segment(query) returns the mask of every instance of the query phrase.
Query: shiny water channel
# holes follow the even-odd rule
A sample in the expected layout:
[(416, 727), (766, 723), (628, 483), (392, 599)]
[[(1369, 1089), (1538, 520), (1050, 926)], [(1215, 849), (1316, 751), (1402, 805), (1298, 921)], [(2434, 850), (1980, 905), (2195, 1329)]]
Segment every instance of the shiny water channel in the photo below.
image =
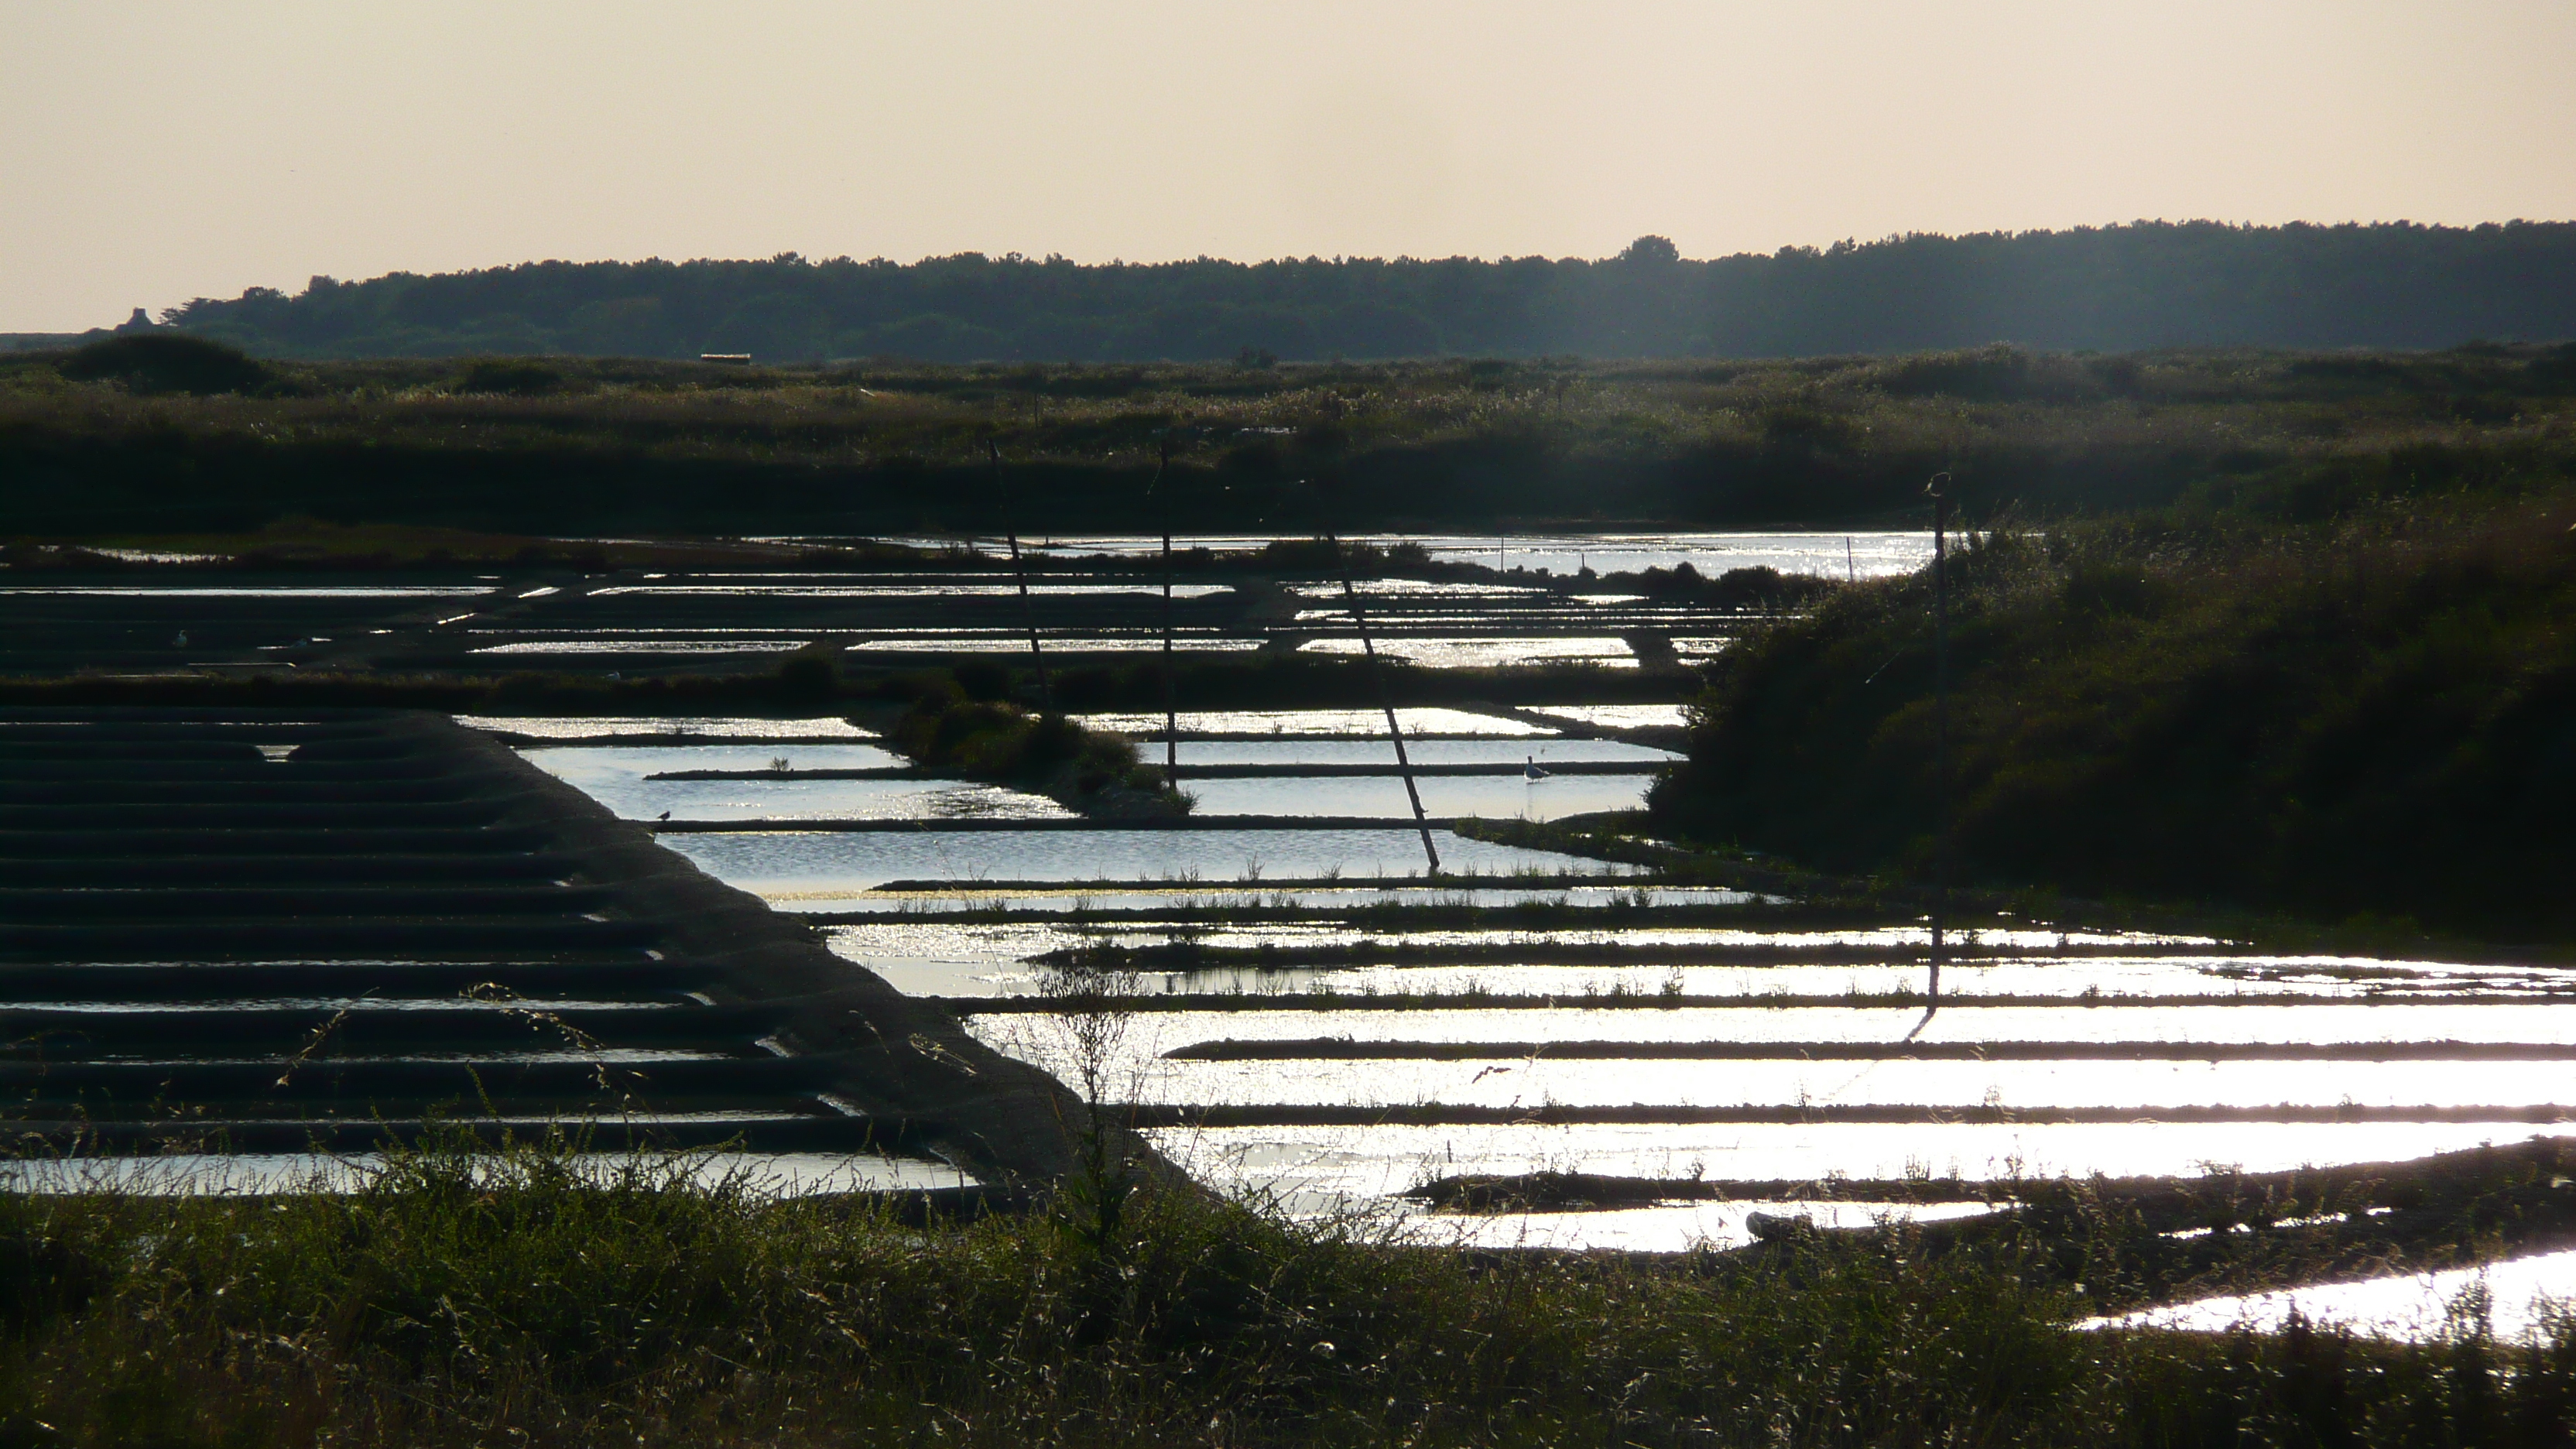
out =
[[(1281, 710), (1180, 711), (1177, 725), (1181, 735), (1253, 739), (1290, 736), (1385, 738), (1386, 722), (1382, 711), (1357, 709), (1293, 709)], [(1555, 729), (1497, 715), (1443, 707), (1397, 709), (1397, 717), (1409, 740), (1416, 735), (1482, 738), (1531, 738), (1557, 735)], [(1075, 716), (1088, 728), (1142, 738), (1162, 739), (1166, 723), (1165, 714), (1127, 712)]]
[(629, 737), (699, 737), (773, 739), (795, 741), (857, 741), (877, 738), (873, 733), (836, 716), (793, 719), (684, 717), (536, 717), (455, 715), (459, 725), (527, 738), (570, 740)]
[(2221, 1296), (2084, 1321), (2076, 1326), (2083, 1329), (2154, 1328), (2220, 1334), (2239, 1328), (2269, 1332), (2284, 1328), (2293, 1312), (2312, 1325), (2339, 1327), (2366, 1337), (2421, 1342), (2462, 1335), (2479, 1326), (2505, 1342), (2523, 1342), (2565, 1325), (2576, 1306), (2576, 1252), (2557, 1252), (2451, 1270), (2300, 1287), (2256, 1294)]
[[(1571, 575), (1586, 567), (1600, 574), (1689, 565), (1710, 578), (1735, 568), (1770, 567), (1786, 573), (1873, 578), (1914, 571), (1928, 562), (1932, 544), (1928, 533), (1879, 531), (1847, 534), (1723, 533), (1619, 533), (1520, 535), (1375, 535), (1353, 541), (1385, 546), (1409, 543), (1423, 547), (1435, 560)], [(1160, 537), (1084, 535), (1023, 542), (1024, 547), (1069, 556), (1147, 557), (1160, 552)], [(1220, 553), (1257, 551), (1273, 540), (1263, 536), (1227, 535), (1175, 539), (1178, 548), (1205, 547)], [(999, 539), (985, 541), (998, 549)]]
[[(1407, 742), (1407, 756), (1416, 765), (1486, 765), (1514, 771), (1531, 762), (1546, 767), (1566, 763), (1633, 763), (1646, 770), (1682, 758), (1674, 752), (1623, 742), (1570, 739), (1472, 740), (1433, 738)], [(1356, 765), (1393, 770), (1397, 768), (1391, 744), (1384, 739), (1300, 738), (1244, 740), (1182, 740), (1178, 752), (1181, 769), (1216, 766)], [(1159, 761), (1160, 751), (1145, 756), (1150, 761)]]
[[(1407, 827), (1324, 830), (1128, 830), (937, 832), (734, 832), (663, 836), (660, 841), (726, 882), (756, 893), (842, 891), (855, 895), (893, 880), (948, 881), (970, 886), (985, 881), (1189, 882), (1319, 878), (1332, 874), (1377, 878), (1420, 872), (1424, 859), (1418, 835)], [(1555, 853), (1491, 844), (1435, 829), (1431, 835), (1446, 868), (1505, 877), (1516, 871), (1549, 874), (1622, 873), (1619, 867)]]
[[(1377, 654), (1427, 668), (1494, 668), (1548, 664), (1574, 664), (1626, 669), (1640, 666), (1628, 644), (1616, 637), (1541, 636), (1469, 638), (1380, 637), (1373, 641)], [(1312, 639), (1297, 646), (1301, 652), (1346, 655), (1362, 654), (1364, 642), (1355, 636)]]
[[(1652, 775), (1567, 775), (1532, 781), (1515, 776), (1428, 776), (1414, 782), (1423, 810), (1432, 818), (1472, 817), (1548, 821), (1572, 815), (1642, 808)], [(1412, 802), (1402, 778), (1391, 774), (1361, 777), (1184, 778), (1180, 788), (1195, 798), (1198, 812), (1213, 816), (1411, 818)]]
[(871, 745), (582, 746), (535, 748), (521, 752), (533, 764), (581, 789), (625, 818), (708, 822), (779, 820), (978, 818), (1065, 818), (1072, 813), (1046, 797), (968, 781), (802, 779), (783, 774), (774, 779), (666, 780), (649, 777), (675, 771), (767, 771), (783, 759), (789, 769), (881, 769), (905, 766), (903, 757)]
[(1212, 1184), (1355, 1198), (1381, 1197), (1448, 1174), (1509, 1175), (1549, 1169), (1660, 1179), (1693, 1178), (1747, 1183), (1943, 1179), (1980, 1183), (2092, 1175), (2194, 1175), (2215, 1169), (2256, 1173), (2319, 1165), (2398, 1160), (2576, 1132), (2515, 1121), (2286, 1123), (2238, 1122), (2055, 1124), (1975, 1122), (1876, 1124), (1818, 1123), (1409, 1125), (1157, 1129), (1157, 1146)]

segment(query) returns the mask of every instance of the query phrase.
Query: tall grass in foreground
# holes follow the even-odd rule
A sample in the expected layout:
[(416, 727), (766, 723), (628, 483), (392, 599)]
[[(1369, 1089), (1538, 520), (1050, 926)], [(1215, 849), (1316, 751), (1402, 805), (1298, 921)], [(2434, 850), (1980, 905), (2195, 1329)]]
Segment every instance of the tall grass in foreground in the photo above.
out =
[(2453, 1444), (2566, 1442), (2576, 1395), (2576, 1337), (2515, 1349), (2472, 1331), (2439, 1346), (2387, 1348), (2308, 1332), (2272, 1339), (2086, 1335), (2063, 1327), (2077, 1303), (2011, 1252), (1927, 1258), (1911, 1236), (1774, 1245), (1757, 1257), (1635, 1259), (1477, 1253), (1395, 1246), (1356, 1221), (1308, 1227), (1186, 1193), (1142, 1191), (1107, 1239), (1075, 1210), (920, 1231), (865, 1202), (769, 1199), (740, 1178), (707, 1185), (678, 1160), (596, 1165), (547, 1149), (483, 1154), (439, 1147), (400, 1157), (360, 1192), (252, 1197), (0, 1196), (0, 1444), (540, 1443), (1405, 1444)]

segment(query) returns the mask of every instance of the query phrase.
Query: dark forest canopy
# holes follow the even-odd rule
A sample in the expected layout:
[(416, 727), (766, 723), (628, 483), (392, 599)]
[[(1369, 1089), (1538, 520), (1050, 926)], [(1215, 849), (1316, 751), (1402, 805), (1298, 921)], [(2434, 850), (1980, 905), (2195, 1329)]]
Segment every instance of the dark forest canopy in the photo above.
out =
[(905, 265), (883, 260), (547, 262), (431, 276), (398, 273), (354, 284), (317, 276), (299, 296), (256, 287), (234, 300), (198, 299), (163, 314), (175, 326), (279, 358), (576, 354), (674, 358), (746, 352), (766, 362), (890, 356), (926, 360), (1113, 361), (1432, 356), (1752, 357), (1894, 352), (2012, 341), (2031, 348), (2125, 350), (2169, 346), (2440, 347), (2475, 339), (2576, 338), (2576, 223), (2247, 227), (2146, 222), (2059, 232), (1904, 237), (1694, 262), (1650, 236), (1610, 260), (1340, 259), (1099, 265), (969, 253)]

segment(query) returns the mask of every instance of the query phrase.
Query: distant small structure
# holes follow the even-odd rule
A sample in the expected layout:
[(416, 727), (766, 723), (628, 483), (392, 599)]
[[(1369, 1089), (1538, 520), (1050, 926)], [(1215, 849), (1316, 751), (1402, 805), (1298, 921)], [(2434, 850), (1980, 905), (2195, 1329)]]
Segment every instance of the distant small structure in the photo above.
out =
[(118, 334), (128, 334), (156, 330), (156, 325), (151, 319), (145, 308), (137, 306), (133, 311), (129, 319), (112, 330)]
[(740, 366), (750, 366), (753, 360), (752, 355), (747, 353), (701, 353), (698, 360), (704, 363)]

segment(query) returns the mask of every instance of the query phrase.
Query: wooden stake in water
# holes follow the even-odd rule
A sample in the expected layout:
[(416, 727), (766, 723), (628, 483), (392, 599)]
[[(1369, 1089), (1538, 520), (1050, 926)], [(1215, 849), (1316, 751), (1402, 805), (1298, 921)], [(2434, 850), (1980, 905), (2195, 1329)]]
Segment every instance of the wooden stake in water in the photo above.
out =
[(1021, 551), (1012, 519), (1008, 492), (998, 454), (997, 442), (987, 438), (988, 456), (1000, 501), (1008, 546), (1027, 629), (1039, 690), (1042, 710), (1052, 715), (1055, 707), (1040, 644), (1038, 626)]
[(1398, 718), (1387, 692), (1354, 582), (1348, 556), (1336, 537), (1330, 539), (1341, 569), (1347, 605), (1361, 639), (1369, 673), (1384, 714), (1428, 864), (1428, 873), (1436, 876), (1441, 868), (1409, 761)]
[(1947, 491), (1952, 477), (1946, 471), (1933, 476), (1925, 491), (1934, 504), (1935, 550), (1933, 563), (1935, 604), (1936, 831), (1934, 857), (1935, 904), (1932, 916), (1928, 1008), (1937, 1011), (1946, 919), (1949, 910), (1952, 836), (1952, 790), (1950, 752), (1949, 679), (1946, 635), (1947, 613), (1946, 533), (1952, 503)]
[[(1174, 646), (1173, 597), (1173, 547), (1167, 498), (1162, 506), (1162, 603), (1162, 683), (1166, 709), (1166, 788), (1177, 789), (1177, 723)], [(1157, 471), (1148, 490), (1150, 495), (1158, 489), (1167, 471), (1171, 453), (1171, 437), (1167, 430), (1162, 438)]]

